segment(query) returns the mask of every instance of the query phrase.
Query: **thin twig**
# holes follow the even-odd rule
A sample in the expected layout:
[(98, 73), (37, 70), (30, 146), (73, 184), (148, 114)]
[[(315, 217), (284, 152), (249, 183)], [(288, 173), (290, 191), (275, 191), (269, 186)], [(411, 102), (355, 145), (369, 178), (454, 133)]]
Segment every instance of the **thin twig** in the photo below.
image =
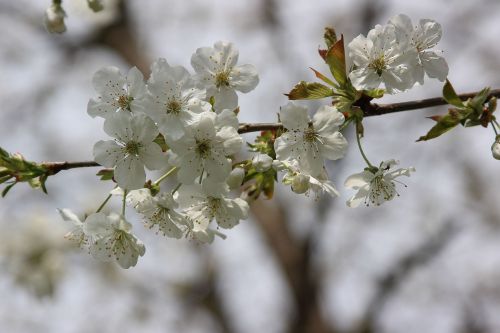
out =
[(47, 162), (41, 163), (41, 165), (50, 169), (52, 174), (55, 174), (62, 170), (66, 170), (75, 168), (92, 167), (98, 167), (101, 165), (94, 161), (82, 161), (80, 162)]

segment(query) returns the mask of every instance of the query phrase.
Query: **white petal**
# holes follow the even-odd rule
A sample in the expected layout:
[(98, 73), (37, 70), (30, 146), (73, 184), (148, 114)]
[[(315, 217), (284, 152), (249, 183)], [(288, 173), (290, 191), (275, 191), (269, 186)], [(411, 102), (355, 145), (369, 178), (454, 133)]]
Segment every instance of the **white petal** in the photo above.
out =
[(280, 115), (280, 119), (284, 127), (289, 130), (303, 130), (308, 127), (309, 119), (307, 108), (290, 102), (288, 104), (280, 108), (279, 115)]
[(229, 156), (238, 153), (241, 149), (243, 142), (242, 136), (240, 136), (235, 128), (226, 126), (221, 128), (217, 133), (217, 139), (223, 144), (224, 150), (225, 155)]
[(141, 98), (145, 95), (146, 91), (146, 86), (145, 86), (143, 74), (139, 71), (137, 67), (132, 67), (128, 72), (126, 80), (129, 87), (128, 91), (129, 95), (135, 98)]
[(440, 40), (442, 36), (442, 30), (441, 26), (438, 22), (428, 19), (422, 19), (419, 21), (419, 25), (418, 29), (421, 36), (422, 41), (426, 49), (427, 48), (431, 48), (435, 46)]
[(231, 72), (230, 85), (235, 88), (235, 89), (244, 93), (247, 93), (251, 91), (256, 87), (259, 82), (258, 74), (255, 66), (248, 64), (244, 64), (246, 65), (235, 66)]
[(146, 178), (143, 164), (138, 157), (129, 155), (123, 160), (118, 163), (115, 168), (114, 177), (118, 185), (124, 189), (133, 190), (143, 188)]
[(448, 74), (449, 69), (446, 60), (442, 57), (438, 55), (434, 52), (426, 51), (419, 54), (423, 67), (427, 75), (431, 78), (436, 78), (440, 81), (445, 81)]
[(106, 134), (116, 138), (123, 142), (127, 142), (134, 139), (134, 136), (130, 125), (132, 114), (126, 111), (122, 111), (114, 114), (109, 117), (105, 120), (103, 128)]
[(274, 146), (276, 154), (276, 158), (281, 161), (285, 160), (289, 158), (293, 158), (297, 157), (301, 148), (302, 141), (299, 139), (300, 133), (290, 132), (285, 132), (279, 137), (275, 141)]
[(239, 122), (237, 116), (232, 110), (228, 109), (223, 109), (217, 116), (216, 121), (216, 125), (219, 129), (225, 126), (229, 126), (232, 127), (237, 130), (239, 125)]
[(363, 66), (369, 62), (369, 59), (367, 45), (367, 41), (366, 37), (362, 35), (359, 35), (351, 41), (348, 46), (349, 57), (355, 65), (359, 66)]
[(367, 171), (362, 171), (364, 172), (354, 174), (349, 176), (345, 181), (344, 186), (356, 190), (370, 183), (370, 182), (374, 175), (371, 172)]
[(97, 116), (104, 118), (106, 118), (111, 115), (115, 113), (117, 111), (117, 107), (114, 106), (110, 104), (100, 100), (90, 99), (87, 106), (87, 112), (90, 116), (94, 118)]
[(214, 57), (218, 58), (214, 49), (210, 47), (197, 48), (196, 52), (192, 56), (191, 60), (191, 64), (194, 69), (197, 73), (205, 75), (206, 74), (215, 74), (217, 71), (218, 65), (213, 61)]
[(332, 160), (336, 160), (344, 157), (347, 149), (348, 143), (344, 136), (339, 132), (335, 132), (331, 135), (322, 137), (321, 138), (322, 145), (320, 147), (322, 155), (327, 159)]
[(75, 214), (69, 209), (57, 209), (63, 219), (63, 220), (72, 222), (75, 226), (81, 226), (82, 224), (82, 223), (76, 214)]
[(133, 138), (135, 142), (150, 143), (155, 139), (159, 133), (159, 131), (154, 122), (147, 116), (143, 114), (138, 114), (133, 116), (130, 120), (130, 127), (132, 132), (134, 136)]
[(382, 80), (381, 76), (378, 75), (374, 70), (367, 67), (363, 67), (352, 71), (349, 73), (349, 77), (354, 87), (358, 90), (369, 90), (378, 88)]
[(314, 129), (322, 135), (331, 134), (338, 131), (339, 127), (343, 124), (345, 119), (342, 113), (338, 111), (335, 107), (324, 105), (319, 108), (313, 117), (313, 121)]
[(113, 229), (107, 216), (104, 213), (100, 212), (98, 213), (94, 213), (88, 216), (85, 221), (84, 226), (84, 230), (85, 234), (94, 237), (100, 238), (109, 236), (112, 232)]
[(225, 109), (231, 109), (231, 110), (235, 109), (238, 105), (238, 97), (234, 89), (225, 87), (221, 87), (219, 91), (216, 92), (214, 96), (215, 100), (214, 108), (218, 111)]
[(203, 169), (203, 165), (202, 160), (193, 152), (184, 155), (181, 159), (182, 163), (181, 162), (180, 168), (178, 172), (178, 179), (180, 183), (187, 184), (192, 184), (195, 180), (201, 173)]
[(94, 87), (97, 92), (102, 96), (108, 96), (106, 97), (115, 96), (119, 96), (124, 94), (123, 87), (126, 81), (120, 71), (117, 67), (110, 66), (101, 69), (94, 74), (92, 81)]
[(94, 157), (95, 161), (103, 166), (111, 168), (115, 166), (118, 162), (122, 160), (125, 156), (124, 147), (120, 146), (113, 141), (104, 141), (100, 140), (94, 145), (93, 152)]
[(150, 143), (150, 144), (143, 147), (139, 151), (139, 158), (149, 170), (158, 170), (164, 168), (167, 164), (167, 157), (163, 154), (162, 150), (158, 144), (154, 143)]
[(219, 60), (221, 65), (223, 65), (225, 69), (231, 68), (237, 63), (239, 54), (233, 43), (225, 41), (219, 41), (214, 44), (214, 49), (216, 53), (215, 53)]
[(214, 181), (220, 182), (224, 182), (228, 176), (231, 171), (231, 165), (230, 160), (222, 155), (213, 155), (203, 161), (204, 169), (208, 177)]
[(358, 207), (361, 203), (365, 201), (368, 194), (368, 186), (365, 187), (367, 188), (364, 187), (360, 189), (359, 190), (359, 191), (346, 202), (347, 206), (353, 208)]

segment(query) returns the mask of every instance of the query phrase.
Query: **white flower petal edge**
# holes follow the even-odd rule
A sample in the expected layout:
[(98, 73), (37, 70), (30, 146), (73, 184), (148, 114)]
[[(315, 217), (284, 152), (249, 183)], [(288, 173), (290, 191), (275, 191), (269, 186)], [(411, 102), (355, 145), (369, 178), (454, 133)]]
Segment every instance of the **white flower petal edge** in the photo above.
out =
[(287, 131), (277, 138), (274, 145), (277, 159), (281, 161), (285, 161), (291, 159), (297, 160), (301, 169), (306, 173), (312, 175), (317, 175), (321, 173), (324, 167), (324, 159), (336, 160), (343, 157), (347, 149), (347, 142), (343, 135), (338, 131), (340, 126), (344, 121), (344, 116), (336, 108), (329, 106), (323, 106), (318, 109), (311, 122), (307, 113), (307, 109), (289, 102), (286, 106), (280, 109), (280, 118)]
[(392, 171), (391, 168), (399, 163), (395, 160), (388, 160), (381, 163), (379, 167), (372, 170), (366, 169), (363, 172), (354, 174), (348, 177), (345, 182), (345, 187), (359, 191), (347, 201), (347, 206), (352, 207), (358, 207), (362, 202), (367, 206), (372, 205), (379, 206), (385, 202), (390, 200), (399, 195), (396, 189), (396, 183), (400, 183), (399, 181), (395, 181), (396, 177), (405, 176), (409, 177), (411, 172), (415, 172), (415, 168), (411, 167), (407, 168), (400, 168)]
[(144, 167), (153, 170), (160, 169), (167, 164), (167, 158), (159, 146), (153, 141), (159, 133), (153, 121), (143, 114), (118, 113), (105, 120), (104, 126), (105, 132), (116, 138), (115, 141), (100, 141), (95, 144), (94, 149), (94, 157), (96, 162), (107, 167), (115, 167), (114, 174), (116, 182), (122, 189), (133, 190), (143, 187), (146, 177)]
[(111, 66), (100, 69), (95, 73), (92, 82), (99, 97), (90, 99), (88, 104), (87, 111), (91, 117), (97, 117), (107, 118), (121, 111), (125, 112), (140, 113), (144, 112), (147, 103), (146, 86), (144, 82), (142, 73), (135, 67), (131, 68), (126, 76), (123, 76), (118, 68)]
[(257, 71), (253, 65), (236, 65), (239, 54), (233, 43), (221, 41), (217, 41), (213, 47), (206, 47), (198, 48), (191, 58), (191, 63), (196, 73), (197, 80), (207, 89), (207, 98), (215, 97), (215, 108), (218, 112), (224, 109), (235, 109), (238, 104), (238, 98), (235, 89), (246, 94), (256, 87), (259, 81)]

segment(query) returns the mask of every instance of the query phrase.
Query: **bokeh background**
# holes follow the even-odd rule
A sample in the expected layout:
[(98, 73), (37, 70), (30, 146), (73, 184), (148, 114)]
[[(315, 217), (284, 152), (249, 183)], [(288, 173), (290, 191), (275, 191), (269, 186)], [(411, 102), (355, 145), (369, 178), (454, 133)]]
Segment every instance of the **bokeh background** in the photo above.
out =
[[(96, 168), (65, 171), (48, 180), (48, 195), (19, 184), (0, 203), (0, 332), (239, 332), (243, 333), (266, 332), (406, 332), (500, 332), (500, 191), (499, 162), (491, 158), (492, 130), (481, 128), (457, 129), (429, 143), (414, 143), (433, 123), (424, 117), (446, 112), (446, 107), (440, 107), (365, 119), (365, 149), (371, 160), (399, 159), (402, 166), (414, 166), (418, 171), (404, 182), (409, 186), (400, 190), (401, 196), (381, 207), (350, 209), (344, 203), (351, 193), (342, 187), (344, 179), (364, 166), (355, 146), (353, 133), (345, 133), (351, 143), (346, 159), (327, 165), (342, 197), (315, 201), (278, 186), (274, 199), (253, 204), (251, 217), (227, 233), (228, 238), (207, 246), (188, 240), (168, 240), (142, 227), (140, 219), (131, 212), (130, 221), (148, 249), (135, 268), (124, 270), (113, 264), (101, 264), (62, 239), (68, 227), (56, 213), (56, 208), (71, 208), (81, 216), (95, 210), (112, 186), (95, 178)], [(347, 41), (401, 12), (414, 19), (431, 18), (442, 24), (444, 34), (438, 48), (443, 50), (450, 68), (449, 78), (459, 92), (477, 91), (485, 86), (500, 87), (500, 2), (495, 0), (429, 0), (409, 1), (321, 0), (309, 1), (275, 0), (165, 0), (107, 1), (104, 13), (91, 14), (83, 0), (64, 0), (68, 30), (64, 35), (50, 35), (43, 29), (42, 18), (49, 1), (0, 0), (0, 147), (35, 161), (91, 160), (93, 143), (105, 137), (100, 119), (91, 119), (86, 113), (87, 100), (95, 94), (90, 83), (93, 73), (103, 66), (116, 65), (124, 71), (135, 65), (148, 76), (150, 62), (159, 57), (189, 68), (191, 54), (200, 46), (209, 46), (219, 39), (233, 41), (240, 50), (240, 63), (254, 63), (259, 70), (261, 82), (255, 91), (240, 97), (241, 122), (274, 122), (280, 105), (288, 103), (284, 94), (300, 80), (316, 80), (308, 67), (328, 72), (317, 53), (325, 26), (333, 26)], [(382, 103), (440, 96), (442, 83), (430, 80), (425, 85), (395, 96), (384, 97)], [(306, 103), (313, 111), (320, 103)], [(113, 201), (109, 210), (119, 206)]]

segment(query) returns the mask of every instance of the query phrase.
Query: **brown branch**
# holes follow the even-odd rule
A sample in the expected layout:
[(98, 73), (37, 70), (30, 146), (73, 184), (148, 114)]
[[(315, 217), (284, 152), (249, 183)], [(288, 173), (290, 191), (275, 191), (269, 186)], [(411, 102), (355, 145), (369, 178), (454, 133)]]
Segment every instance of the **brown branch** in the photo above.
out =
[[(403, 111), (407, 111), (426, 108), (448, 104), (444, 98), (440, 97), (396, 103), (386, 104), (380, 104), (372, 103), (368, 100), (361, 100), (356, 103), (363, 111), (365, 117), (375, 116), (394, 113)], [(282, 128), (282, 123), (241, 123), (238, 130), (239, 134), (268, 130), (276, 130)], [(458, 95), (463, 101), (475, 96), (480, 92), (474, 92), (470, 93), (466, 93)], [(500, 89), (490, 90), (488, 98), (495, 97), (500, 98)]]
[(51, 171), (51, 174), (55, 174), (62, 170), (67, 170), (76, 168), (93, 167), (97, 167), (101, 165), (96, 162), (92, 161), (84, 161), (80, 162), (49, 162), (41, 163), (41, 165), (47, 168)]

